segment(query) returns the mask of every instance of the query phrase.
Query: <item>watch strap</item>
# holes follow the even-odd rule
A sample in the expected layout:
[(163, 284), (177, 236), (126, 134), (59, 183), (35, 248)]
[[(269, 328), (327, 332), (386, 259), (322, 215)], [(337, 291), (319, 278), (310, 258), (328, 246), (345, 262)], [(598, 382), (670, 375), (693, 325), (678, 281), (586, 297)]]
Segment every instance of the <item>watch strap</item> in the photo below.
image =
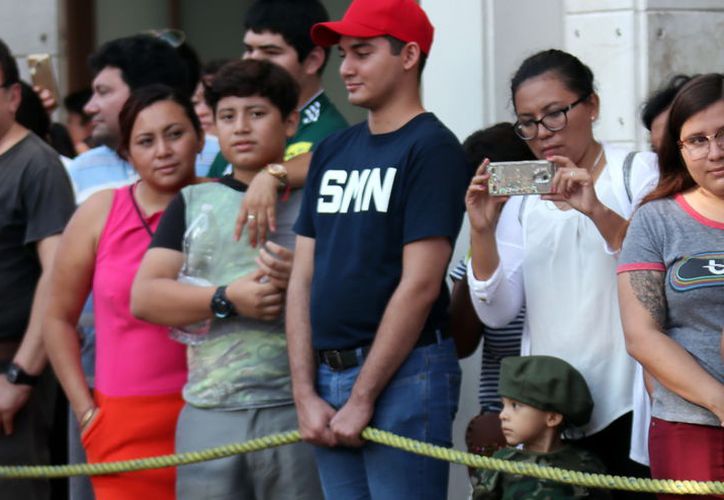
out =
[(12, 361), (6, 370), (5, 374), (8, 381), (9, 382), (15, 385), (25, 385), (34, 386), (38, 381), (40, 377), (35, 375), (28, 374), (24, 369)]
[(227, 297), (225, 292), (227, 287), (225, 286), (219, 286), (216, 290), (212, 298), (210, 306), (212, 311), (216, 317), (221, 319), (236, 315), (236, 311), (234, 305)]
[(265, 168), (266, 172), (274, 177), (279, 180), (281, 187), (286, 188), (289, 184), (288, 176), (288, 172), (285, 166), (277, 163), (268, 164)]

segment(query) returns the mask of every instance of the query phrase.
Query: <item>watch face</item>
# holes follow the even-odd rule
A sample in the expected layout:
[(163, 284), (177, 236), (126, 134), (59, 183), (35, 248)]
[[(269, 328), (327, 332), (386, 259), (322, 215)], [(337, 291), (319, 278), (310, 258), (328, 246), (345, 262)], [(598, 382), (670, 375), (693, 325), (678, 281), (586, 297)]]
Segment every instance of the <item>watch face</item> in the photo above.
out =
[(278, 164), (273, 163), (268, 165), (268, 168), (271, 173), (278, 176), (287, 175), (287, 171), (285, 167), (279, 164)]
[(9, 366), (6, 372), (6, 377), (9, 383), (15, 384), (17, 381), (19, 375), (19, 371), (17, 367), (13, 365), (12, 365), (10, 366)]
[(226, 318), (231, 315), (232, 311), (234, 310), (233, 305), (225, 296), (225, 287), (220, 287), (215, 293), (212, 302), (212, 311), (217, 318), (222, 319)]
[(214, 314), (217, 318), (222, 319), (226, 318), (230, 315), (231, 309), (227, 303), (221, 302), (217, 302), (214, 310)]

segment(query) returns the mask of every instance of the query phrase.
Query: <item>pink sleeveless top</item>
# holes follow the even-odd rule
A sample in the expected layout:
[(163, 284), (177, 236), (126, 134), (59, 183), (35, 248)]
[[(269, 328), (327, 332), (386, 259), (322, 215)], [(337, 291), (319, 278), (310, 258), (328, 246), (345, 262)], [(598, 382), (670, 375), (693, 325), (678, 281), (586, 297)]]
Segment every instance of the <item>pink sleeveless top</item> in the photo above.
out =
[[(148, 217), (136, 208), (132, 196), (133, 185), (115, 190), (112, 206), (98, 244), (93, 285), (93, 290), (96, 332), (96, 388), (105, 396), (136, 396), (159, 395), (180, 392), (187, 379), (186, 350), (185, 346), (169, 339), (169, 327), (159, 326), (136, 319), (130, 314), (130, 295), (132, 283), (145, 252), (151, 241), (149, 231), (155, 231), (161, 217), (162, 211)], [(148, 231), (144, 225), (141, 216), (146, 221)]]

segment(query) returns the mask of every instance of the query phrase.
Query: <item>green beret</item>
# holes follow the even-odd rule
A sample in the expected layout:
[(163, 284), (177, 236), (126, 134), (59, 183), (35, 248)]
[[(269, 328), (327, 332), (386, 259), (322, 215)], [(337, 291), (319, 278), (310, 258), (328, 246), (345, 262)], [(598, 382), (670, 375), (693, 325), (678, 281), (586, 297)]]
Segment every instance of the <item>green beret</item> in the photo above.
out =
[(548, 356), (522, 356), (520, 357), (507, 357), (502, 360), (499, 384), (500, 395), (545, 411), (553, 411), (561, 414), (571, 423), (578, 426), (585, 425), (590, 419), (594, 403), (585, 379), (573, 366), (559, 358)]

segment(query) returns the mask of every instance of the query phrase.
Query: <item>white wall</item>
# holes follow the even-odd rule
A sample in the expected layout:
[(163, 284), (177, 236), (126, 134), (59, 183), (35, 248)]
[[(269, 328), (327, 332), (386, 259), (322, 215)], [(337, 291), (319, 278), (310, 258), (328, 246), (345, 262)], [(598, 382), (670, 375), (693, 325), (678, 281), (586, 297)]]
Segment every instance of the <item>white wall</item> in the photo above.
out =
[(62, 71), (64, 64), (64, 58), (61, 31), (62, 27), (59, 21), (60, 0), (25, 0), (21, 4), (15, 0), (0, 0), (0, 12), (4, 12), (0, 19), (0, 36), (18, 60), (18, 65), (21, 79), (30, 82), (26, 56), (30, 54), (41, 53), (47, 53), (52, 56), (55, 76), (62, 94), (65, 87), (65, 75)]
[(724, 61), (724, 0), (565, 0), (565, 48), (591, 67), (596, 77), (601, 103), (601, 114), (595, 128), (596, 137), (640, 149), (647, 149), (648, 134), (640, 123), (640, 106), (650, 92), (660, 86), (675, 73), (700, 73), (723, 70)]

